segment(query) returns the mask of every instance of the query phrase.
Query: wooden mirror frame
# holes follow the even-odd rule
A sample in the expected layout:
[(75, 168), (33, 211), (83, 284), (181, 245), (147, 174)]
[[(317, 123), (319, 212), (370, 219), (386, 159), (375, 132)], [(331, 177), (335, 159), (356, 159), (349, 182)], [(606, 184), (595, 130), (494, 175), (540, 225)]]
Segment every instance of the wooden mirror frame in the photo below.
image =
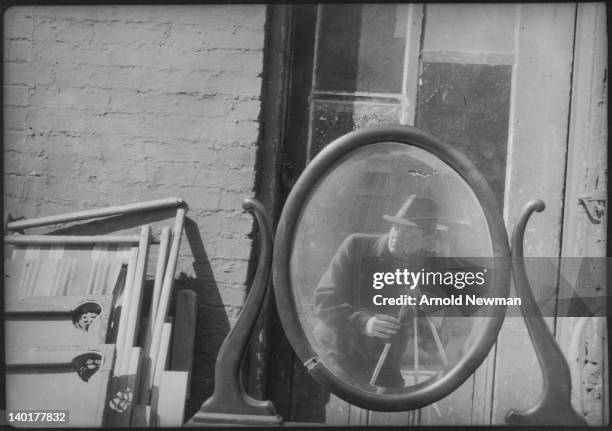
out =
[(273, 287), (278, 311), (285, 332), (294, 350), (309, 372), (320, 384), (339, 397), (362, 408), (383, 411), (403, 411), (421, 408), (443, 398), (461, 385), (473, 373), (486, 357), (496, 340), (505, 316), (505, 311), (487, 315), (484, 328), (459, 361), (433, 378), (411, 387), (401, 394), (389, 394), (368, 392), (341, 379), (324, 365), (306, 336), (297, 312), (297, 306), (291, 279), (290, 262), (298, 219), (308, 198), (321, 180), (343, 158), (355, 150), (368, 145), (388, 142), (399, 143), (425, 150), (450, 166), (472, 189), (486, 218), (492, 245), (493, 277), (491, 295), (502, 297), (508, 296), (510, 279), (510, 252), (507, 233), (497, 200), (487, 181), (467, 157), (455, 148), (414, 127), (401, 125), (384, 125), (364, 128), (342, 136), (323, 149), (308, 165), (292, 189), (282, 211), (274, 243), (273, 268)]

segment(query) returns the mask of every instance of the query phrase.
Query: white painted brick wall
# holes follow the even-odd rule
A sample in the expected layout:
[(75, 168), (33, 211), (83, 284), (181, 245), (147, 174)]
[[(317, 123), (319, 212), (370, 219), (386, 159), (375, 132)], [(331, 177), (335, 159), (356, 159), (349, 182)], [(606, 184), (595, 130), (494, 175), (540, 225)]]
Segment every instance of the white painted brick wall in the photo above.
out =
[[(173, 196), (183, 197), (191, 207), (188, 215), (197, 223), (217, 286), (226, 305), (241, 305), (251, 243), (247, 237), (252, 225), (252, 217), (241, 212), (242, 199), (253, 196), (255, 152), (257, 139), (264, 37), (265, 5), (152, 6), (29, 6), (9, 8), (4, 17), (4, 207), (13, 215), (28, 218)], [(188, 242), (183, 237), (179, 272), (194, 278), (193, 259)]]

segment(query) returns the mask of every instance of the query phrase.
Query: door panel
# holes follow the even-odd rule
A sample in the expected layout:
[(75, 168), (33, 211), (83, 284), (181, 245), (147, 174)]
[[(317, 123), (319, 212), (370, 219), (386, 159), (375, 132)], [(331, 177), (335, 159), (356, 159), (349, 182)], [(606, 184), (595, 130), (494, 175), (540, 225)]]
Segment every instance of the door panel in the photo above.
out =
[[(608, 149), (607, 116), (607, 62), (606, 9), (603, 3), (584, 3), (577, 6), (575, 53), (572, 90), (572, 104), (569, 133), (567, 185), (565, 192), (562, 256), (568, 258), (562, 261), (560, 273), (567, 282), (559, 295), (566, 297), (573, 293), (567, 288), (572, 287), (584, 296), (597, 295), (605, 284), (597, 273), (605, 270), (606, 242), (606, 231), (609, 203), (605, 203), (603, 218), (599, 223), (591, 219), (579, 198), (597, 191), (607, 191), (607, 153)], [(603, 426), (609, 424), (609, 397), (608, 390), (609, 372), (606, 354), (607, 336), (605, 317), (597, 317), (585, 323), (581, 317), (559, 317), (557, 321), (557, 339), (568, 358), (573, 381), (572, 401), (575, 408), (584, 414), (588, 425)], [(606, 303), (602, 300), (600, 306), (605, 307)], [(582, 324), (584, 329), (578, 333)]]
[[(524, 256), (559, 257), (562, 223), (563, 191), (565, 184), (565, 169), (573, 51), (575, 4), (523, 4), (520, 8), (513, 87), (507, 176), (504, 212), (508, 232), (511, 233), (516, 219), (523, 206), (531, 199), (539, 198), (545, 201), (547, 210), (531, 219), (525, 237)], [(503, 424), (508, 409), (522, 409), (532, 406), (541, 393), (541, 372), (523, 320), (519, 317), (508, 317), (498, 338), (493, 401), (492, 424)], [(546, 270), (528, 271), (528, 275), (536, 297), (554, 298), (558, 281), (557, 270), (551, 267)], [(554, 329), (554, 318), (547, 318), (549, 325)]]

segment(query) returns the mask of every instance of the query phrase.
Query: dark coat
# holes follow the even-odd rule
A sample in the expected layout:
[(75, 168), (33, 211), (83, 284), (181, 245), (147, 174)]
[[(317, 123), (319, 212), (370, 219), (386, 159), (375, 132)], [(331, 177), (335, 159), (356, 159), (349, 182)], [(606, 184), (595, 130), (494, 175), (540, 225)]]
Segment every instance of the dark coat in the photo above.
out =
[[(316, 289), (314, 297), (316, 316), (324, 323), (316, 329), (316, 336), (332, 358), (355, 378), (361, 381), (369, 381), (386, 342), (382, 339), (365, 335), (365, 324), (374, 314), (387, 314), (398, 318), (401, 306), (377, 306), (373, 304), (373, 296), (379, 294), (388, 297), (397, 296), (407, 292), (391, 285), (375, 291), (372, 285), (374, 272), (391, 272), (398, 268), (406, 267), (406, 260), (393, 257), (387, 247), (388, 235), (353, 234), (346, 238), (337, 251)], [(399, 370), (401, 359), (409, 333), (407, 322), (403, 322), (400, 331), (393, 338), (393, 343), (376, 384), (380, 386), (404, 386)]]
[[(436, 271), (441, 269), (453, 271), (481, 270), (472, 264), (457, 258), (437, 258), (432, 252), (421, 252), (407, 258), (396, 258), (387, 250), (388, 235), (352, 234), (342, 242), (314, 292), (315, 314), (321, 322), (315, 329), (315, 337), (324, 353), (359, 382), (369, 382), (387, 340), (365, 335), (366, 322), (377, 313), (399, 317), (401, 306), (391, 306), (373, 305), (373, 295), (380, 295), (389, 298), (408, 293), (418, 297), (419, 287), (411, 292), (407, 286), (388, 285), (380, 289), (373, 289), (373, 273), (378, 272), (393, 272), (397, 269)], [(400, 322), (401, 330), (391, 339), (392, 346), (375, 385), (390, 387), (405, 386), (400, 371), (401, 361), (407, 342), (413, 331), (413, 317), (416, 310), (408, 305)], [(419, 319), (419, 349), (436, 354), (437, 350), (424, 319)], [(451, 287), (427, 286), (427, 295), (445, 297), (459, 292)], [(418, 308), (418, 313), (429, 313), (437, 311), (440, 307)], [(464, 293), (478, 293), (473, 289), (465, 289)], [(470, 315), (474, 310), (463, 308), (462, 312), (468, 311)]]

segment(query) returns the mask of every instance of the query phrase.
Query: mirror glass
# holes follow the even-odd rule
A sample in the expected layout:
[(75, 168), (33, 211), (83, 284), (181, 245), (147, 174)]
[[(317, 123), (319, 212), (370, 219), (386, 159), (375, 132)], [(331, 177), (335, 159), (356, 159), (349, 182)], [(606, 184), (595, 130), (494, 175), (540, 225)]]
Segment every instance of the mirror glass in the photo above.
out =
[(418, 147), (397, 142), (380, 142), (362, 146), (345, 154), (318, 182), (301, 208), (290, 253), (290, 278), (299, 319), (310, 344), (325, 367), (348, 384), (372, 393), (401, 393), (440, 375), (458, 363), (477, 337), (482, 326), (476, 307), (459, 307), (448, 302), (454, 293), (481, 295), (490, 283), (487, 261), (493, 254), (488, 224), (478, 200), (470, 187), (456, 171), (436, 156)]

